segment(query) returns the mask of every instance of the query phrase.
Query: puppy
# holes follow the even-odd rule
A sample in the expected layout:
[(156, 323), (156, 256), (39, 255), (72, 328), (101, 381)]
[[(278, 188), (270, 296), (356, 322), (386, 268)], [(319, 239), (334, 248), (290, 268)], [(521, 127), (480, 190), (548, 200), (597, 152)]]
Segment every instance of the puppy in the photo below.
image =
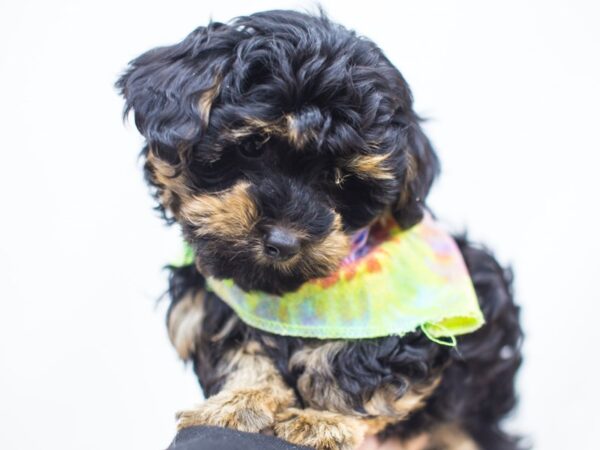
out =
[(207, 399), (198, 409), (179, 413), (178, 426), (216, 425), (252, 432), (270, 431), (286, 440), (320, 449), (354, 449), (367, 433), (426, 440), (429, 449), (515, 449), (519, 440), (501, 430), (500, 422), (515, 406), (514, 378), (521, 361), (518, 310), (512, 300), (511, 273), (500, 266), (488, 251), (458, 236), (456, 240), (470, 273), (487, 324), (477, 331), (459, 338), (456, 350), (437, 344), (418, 331), (404, 335), (362, 340), (317, 340), (269, 334), (246, 325), (216, 294), (206, 289), (205, 277), (230, 278), (242, 289), (279, 294), (294, 291), (306, 281), (333, 273), (348, 253), (352, 235), (390, 213), (404, 230), (423, 220), (426, 196), (439, 170), (438, 160), (413, 110), (411, 93), (404, 78), (374, 43), (330, 21), (326, 16), (287, 11), (269, 11), (197, 28), (179, 44), (151, 50), (132, 61), (116, 85), (126, 100), (125, 115), (134, 110), (136, 126), (147, 141), (143, 151), (145, 176), (168, 223), (178, 223), (195, 256), (195, 264), (171, 268), (169, 295), (171, 299), (167, 320), (170, 339), (182, 360), (191, 361)]

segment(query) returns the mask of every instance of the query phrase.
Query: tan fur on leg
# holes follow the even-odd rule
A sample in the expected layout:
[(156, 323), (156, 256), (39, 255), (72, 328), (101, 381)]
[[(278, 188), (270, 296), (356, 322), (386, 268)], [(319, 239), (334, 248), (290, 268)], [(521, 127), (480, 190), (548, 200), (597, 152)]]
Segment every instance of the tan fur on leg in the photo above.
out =
[(293, 404), (295, 399), (293, 392), (285, 384), (269, 358), (262, 351), (258, 343), (251, 342), (227, 355), (223, 363), (217, 370), (227, 375), (227, 379), (221, 392), (209, 398), (195, 409), (181, 412), (177, 415), (179, 429), (200, 425), (208, 425), (233, 428), (241, 431), (254, 432), (259, 432), (273, 425), (275, 414)]
[(287, 403), (290, 399), (278, 397), (278, 393), (265, 386), (254, 389), (242, 389), (230, 391), (222, 391), (206, 400), (198, 409), (178, 412), (178, 429), (199, 425), (208, 425), (232, 428), (242, 431), (251, 432), (259, 432), (270, 427), (273, 423), (275, 414), (280, 408), (282, 403)]
[(304, 409), (290, 408), (276, 416), (274, 427), (275, 434), (279, 437), (295, 444), (313, 447), (317, 450), (353, 450), (362, 442), (367, 428), (359, 419), (335, 413), (310, 409)]
[(394, 386), (385, 386), (378, 389), (364, 405), (364, 409), (369, 415), (393, 418), (397, 421), (404, 419), (413, 412), (423, 407), (427, 398), (428, 398), (439, 384), (440, 379), (438, 378), (427, 385), (417, 386), (413, 386), (399, 397)]

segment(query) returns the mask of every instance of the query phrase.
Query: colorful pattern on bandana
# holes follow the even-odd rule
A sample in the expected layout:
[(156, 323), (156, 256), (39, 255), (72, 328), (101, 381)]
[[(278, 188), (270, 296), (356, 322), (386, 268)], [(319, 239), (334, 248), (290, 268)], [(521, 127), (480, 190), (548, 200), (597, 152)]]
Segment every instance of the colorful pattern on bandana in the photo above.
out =
[(471, 280), (457, 245), (449, 234), (427, 215), (421, 223), (403, 232), (391, 217), (378, 222), (369, 229), (359, 231), (353, 238), (353, 250), (335, 273), (328, 277), (310, 280), (294, 292), (279, 296), (256, 291), (244, 292), (230, 280), (207, 279), (208, 286), (232, 308), (244, 322), (255, 328), (280, 335), (325, 339), (372, 338), (394, 335), (402, 335), (420, 328), (434, 341), (475, 331), (484, 321)]

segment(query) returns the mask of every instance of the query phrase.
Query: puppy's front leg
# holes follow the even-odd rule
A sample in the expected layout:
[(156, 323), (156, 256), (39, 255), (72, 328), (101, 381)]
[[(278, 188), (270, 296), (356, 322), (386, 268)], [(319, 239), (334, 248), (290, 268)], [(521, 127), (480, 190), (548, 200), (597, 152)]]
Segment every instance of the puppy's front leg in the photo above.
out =
[(277, 415), (274, 429), (276, 436), (295, 444), (313, 447), (318, 450), (354, 450), (364, 439), (367, 427), (359, 418), (328, 411), (322, 411), (310, 408), (302, 409), (290, 408)]
[(259, 432), (272, 427), (276, 414), (294, 403), (295, 398), (292, 390), (287, 387), (271, 361), (262, 351), (259, 344), (255, 342), (250, 342), (226, 355), (224, 362), (217, 369), (227, 375), (225, 384), (220, 392), (210, 397), (202, 404), (192, 410), (182, 411), (177, 414), (178, 424), (178, 429), (199, 425), (207, 425), (233, 428), (241, 431), (252, 432)]

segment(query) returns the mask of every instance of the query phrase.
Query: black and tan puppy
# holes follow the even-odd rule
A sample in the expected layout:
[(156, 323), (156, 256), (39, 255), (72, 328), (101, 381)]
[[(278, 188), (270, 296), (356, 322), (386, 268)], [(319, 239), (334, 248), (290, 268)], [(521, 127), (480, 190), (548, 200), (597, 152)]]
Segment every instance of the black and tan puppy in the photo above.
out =
[(411, 93), (402, 76), (373, 42), (329, 21), (326, 17), (287, 11), (270, 11), (198, 28), (178, 44), (149, 51), (132, 61), (117, 85), (126, 101), (126, 112), (134, 111), (136, 125), (145, 138), (145, 173), (167, 221), (178, 223), (196, 255), (195, 264), (172, 269), (169, 292), (172, 300), (167, 321), (171, 339), (181, 358), (192, 361), (207, 400), (196, 410), (180, 413), (179, 427), (208, 424), (255, 432), (270, 430), (286, 440), (323, 449), (352, 449), (367, 431), (408, 439), (426, 433), (430, 449), (515, 449), (518, 441), (501, 430), (500, 423), (515, 405), (514, 377), (521, 360), (519, 347), (522, 336), (511, 291), (511, 276), (485, 250), (457, 237), (487, 322), (479, 331), (459, 338), (456, 350), (438, 345), (418, 331), (405, 336), (362, 340), (314, 340), (272, 335), (246, 326), (216, 294), (205, 291), (205, 276), (231, 278), (242, 288), (279, 294), (295, 290), (305, 281), (333, 273), (348, 252), (352, 234), (390, 212), (404, 229), (422, 220), (426, 197), (438, 170), (438, 160), (413, 111)]

